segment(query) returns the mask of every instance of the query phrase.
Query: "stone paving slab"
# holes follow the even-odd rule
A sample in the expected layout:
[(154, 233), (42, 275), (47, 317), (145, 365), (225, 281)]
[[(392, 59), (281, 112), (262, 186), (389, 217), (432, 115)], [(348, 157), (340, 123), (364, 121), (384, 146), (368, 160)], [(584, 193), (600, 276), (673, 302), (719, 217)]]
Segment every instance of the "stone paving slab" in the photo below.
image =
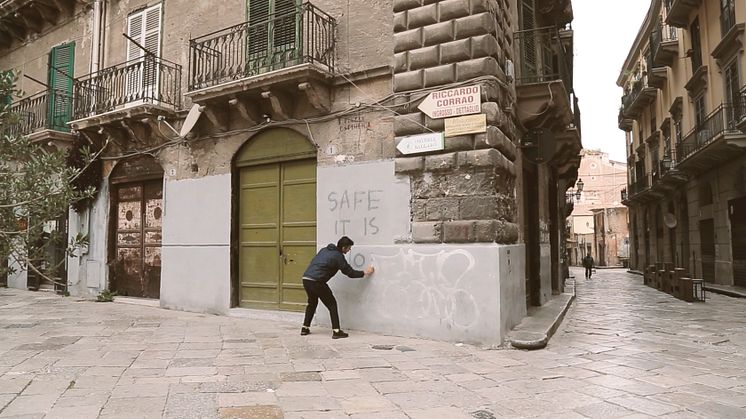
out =
[(138, 305), (93, 303), (43, 293), (4, 289), (0, 293), (0, 418), (346, 418), (449, 418), (493, 419), (503, 417), (571, 418), (644, 417), (697, 418), (746, 417), (746, 308), (745, 301), (711, 293), (706, 303), (687, 303), (643, 285), (641, 277), (620, 270), (599, 270), (591, 281), (578, 280), (576, 299), (545, 349), (538, 351), (477, 347), (351, 331), (350, 339), (331, 340), (328, 331), (317, 327), (310, 336), (298, 336), (298, 325), (281, 318), (252, 319), (201, 315)]

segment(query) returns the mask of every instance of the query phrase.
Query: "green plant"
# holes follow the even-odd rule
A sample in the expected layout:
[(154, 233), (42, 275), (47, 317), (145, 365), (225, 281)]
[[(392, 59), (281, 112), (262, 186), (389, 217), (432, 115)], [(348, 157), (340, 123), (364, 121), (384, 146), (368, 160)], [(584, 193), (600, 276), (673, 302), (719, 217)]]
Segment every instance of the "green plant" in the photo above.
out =
[(113, 301), (115, 296), (117, 296), (117, 292), (115, 291), (113, 292), (107, 289), (106, 289), (102, 291), (101, 291), (99, 295), (97, 297), (97, 302), (111, 302)]

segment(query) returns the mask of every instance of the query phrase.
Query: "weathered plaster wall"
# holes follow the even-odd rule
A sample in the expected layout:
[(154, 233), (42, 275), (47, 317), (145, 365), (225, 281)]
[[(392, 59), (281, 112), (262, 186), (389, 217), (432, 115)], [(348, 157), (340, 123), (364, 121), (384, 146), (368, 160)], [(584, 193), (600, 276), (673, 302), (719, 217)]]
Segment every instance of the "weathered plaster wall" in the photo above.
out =
[(220, 175), (180, 181), (166, 181), (164, 188), (164, 206), (161, 287), (160, 301), (162, 307), (166, 308), (220, 314), (225, 313), (230, 307), (230, 265), (231, 198), (231, 175)]
[[(341, 275), (330, 282), (338, 301), (342, 327), (388, 334), (423, 337), (451, 341), (476, 342), (487, 344), (500, 344), (512, 325), (516, 325), (525, 314), (525, 299), (522, 245), (504, 246), (492, 244), (370, 246), (363, 244), (354, 248), (350, 263), (358, 269), (362, 268), (356, 255), (363, 255), (366, 262), (371, 261), (378, 269), (372, 277), (361, 279), (350, 279)], [(321, 304), (317, 310), (317, 322), (329, 325), (328, 312)]]
[(46, 83), (48, 79), (48, 56), (52, 48), (63, 43), (75, 42), (75, 51), (74, 76), (79, 77), (90, 72), (91, 32), (92, 18), (87, 6), (77, 4), (73, 15), (62, 15), (59, 22), (53, 26), (45, 25), (41, 33), (29, 36), (26, 43), (22, 44), (16, 42), (8, 49), (0, 48), (0, 69), (16, 69), (19, 73), (18, 88), (24, 91), (24, 96), (28, 96), (47, 89), (40, 84), (22, 76), (23, 73)]
[(99, 187), (99, 192), (92, 208), (85, 214), (80, 216), (72, 210), (70, 213), (68, 237), (75, 237), (79, 232), (89, 237), (89, 247), (78, 250), (77, 256), (68, 258), (68, 281), (69, 291), (72, 295), (90, 297), (97, 295), (102, 290), (108, 288), (108, 233), (110, 200), (109, 199), (109, 182), (106, 178)]

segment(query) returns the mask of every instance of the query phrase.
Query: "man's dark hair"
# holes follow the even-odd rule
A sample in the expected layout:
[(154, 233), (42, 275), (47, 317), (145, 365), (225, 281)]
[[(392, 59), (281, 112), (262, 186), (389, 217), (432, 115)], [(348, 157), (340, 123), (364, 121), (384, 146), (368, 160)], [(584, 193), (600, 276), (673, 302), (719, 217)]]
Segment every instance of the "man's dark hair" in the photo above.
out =
[(344, 236), (339, 239), (337, 243), (337, 247), (338, 249), (342, 249), (343, 247), (347, 247), (355, 245), (354, 244), (354, 243), (349, 237), (345, 236)]

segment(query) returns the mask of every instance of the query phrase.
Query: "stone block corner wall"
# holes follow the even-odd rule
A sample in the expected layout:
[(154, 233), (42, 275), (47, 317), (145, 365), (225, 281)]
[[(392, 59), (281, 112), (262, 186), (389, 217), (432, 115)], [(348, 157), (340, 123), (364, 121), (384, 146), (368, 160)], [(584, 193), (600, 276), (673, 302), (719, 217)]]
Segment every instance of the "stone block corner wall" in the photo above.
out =
[(416, 243), (484, 243), (515, 244), (519, 237), (516, 202), (517, 121), (510, 110), (515, 101), (515, 90), (504, 71), (507, 61), (512, 59), (512, 35), (510, 6), (506, 0), (395, 0), (393, 4), (394, 18), (394, 92), (399, 95), (398, 113), (394, 122), (395, 137), (444, 131), (444, 119), (431, 119), (416, 109), (428, 92), (439, 87), (444, 89), (460, 85), (481, 85), (482, 113), (486, 114), (487, 129), (486, 133), (445, 138), (445, 150), (414, 156), (396, 155), (395, 173), (410, 176), (412, 192), (412, 241)]

